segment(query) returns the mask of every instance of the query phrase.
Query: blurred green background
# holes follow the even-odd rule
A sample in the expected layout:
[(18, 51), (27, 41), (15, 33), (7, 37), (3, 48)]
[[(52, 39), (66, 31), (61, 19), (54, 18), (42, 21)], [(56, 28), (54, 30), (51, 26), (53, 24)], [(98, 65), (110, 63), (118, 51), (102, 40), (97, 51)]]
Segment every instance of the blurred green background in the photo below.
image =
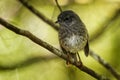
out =
[[(29, 40), (29, 39), (22, 36), (16, 34), (0, 25), (0, 80), (89, 80), (95, 80), (94, 78), (87, 74), (79, 70), (75, 67), (73, 66), (67, 67), (64, 60), (63, 60), (41, 47)], [(63, 10), (72, 10), (78, 14), (85, 24), (89, 32), (90, 38), (90, 48), (99, 55), (113, 67), (116, 71), (120, 73), (120, 59), (119, 61), (120, 55), (120, 0), (58, 0)], [(58, 34), (53, 28), (44, 22), (27, 9), (19, 2), (16, 0), (0, 0), (0, 17), (1, 17), (8, 21), (12, 24), (22, 29), (28, 30), (29, 31), (41, 39), (47, 42), (55, 47), (59, 49)], [(55, 22), (59, 13), (60, 13), (53, 0), (28, 0), (29, 4), (33, 5), (34, 7), (42, 13), (48, 18)], [(98, 73), (108, 77), (112, 80), (116, 79), (111, 75), (112, 74), (108, 71), (101, 65), (90, 56), (87, 59), (84, 55), (82, 51), (80, 53), (82, 60), (84, 64)]]

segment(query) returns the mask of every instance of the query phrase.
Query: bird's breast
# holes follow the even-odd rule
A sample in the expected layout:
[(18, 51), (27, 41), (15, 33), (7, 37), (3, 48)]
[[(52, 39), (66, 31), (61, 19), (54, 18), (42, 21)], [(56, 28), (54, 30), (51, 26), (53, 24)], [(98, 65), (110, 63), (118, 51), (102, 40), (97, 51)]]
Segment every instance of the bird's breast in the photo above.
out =
[(60, 42), (62, 45), (62, 47), (68, 51), (73, 52), (77, 52), (84, 48), (85, 45), (87, 41), (85, 40), (83, 36), (76, 35), (72, 35), (68, 37), (63, 38), (65, 39), (60, 40)]

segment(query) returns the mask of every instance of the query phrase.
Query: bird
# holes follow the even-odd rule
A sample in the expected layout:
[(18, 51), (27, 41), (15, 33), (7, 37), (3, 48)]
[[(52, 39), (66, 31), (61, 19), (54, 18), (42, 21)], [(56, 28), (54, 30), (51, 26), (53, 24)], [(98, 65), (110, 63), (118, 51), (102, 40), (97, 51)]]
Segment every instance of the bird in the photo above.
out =
[[(80, 50), (84, 50), (85, 56), (88, 56), (89, 54), (89, 37), (88, 32), (85, 25), (77, 14), (71, 10), (67, 10), (62, 12), (58, 15), (56, 23), (58, 23), (60, 27), (59, 28), (58, 36), (59, 38), (59, 43), (61, 48), (63, 52), (63, 53), (67, 54), (68, 58), (74, 60), (75, 62), (79, 62), (82, 63), (80, 57), (78, 53)], [(69, 61), (66, 61), (67, 64), (69, 64)]]

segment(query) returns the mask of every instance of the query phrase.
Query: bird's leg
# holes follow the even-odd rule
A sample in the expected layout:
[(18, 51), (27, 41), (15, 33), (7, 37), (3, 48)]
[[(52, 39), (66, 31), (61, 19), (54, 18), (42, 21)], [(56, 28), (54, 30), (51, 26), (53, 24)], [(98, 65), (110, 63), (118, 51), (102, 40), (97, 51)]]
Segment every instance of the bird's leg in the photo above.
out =
[(78, 65), (82, 66), (83, 63), (82, 63), (79, 53), (77, 53), (78, 58), (79, 60), (77, 62)]
[(61, 48), (64, 54), (65, 53), (67, 56), (66, 64), (69, 65), (71, 63), (69, 61), (70, 57), (70, 53), (68, 52), (60, 45)]
[[(67, 51), (67, 58), (70, 59), (70, 55)], [(68, 59), (66, 62), (67, 66), (68, 65), (70, 64)]]

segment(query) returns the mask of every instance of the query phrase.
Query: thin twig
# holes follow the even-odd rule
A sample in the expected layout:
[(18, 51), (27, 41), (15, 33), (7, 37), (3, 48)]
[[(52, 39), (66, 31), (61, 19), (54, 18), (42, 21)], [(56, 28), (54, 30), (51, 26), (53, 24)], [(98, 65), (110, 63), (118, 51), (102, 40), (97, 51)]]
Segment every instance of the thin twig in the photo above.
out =
[(62, 11), (62, 10), (59, 4), (58, 5), (58, 0), (55, 0), (57, 6), (60, 11), (61, 13)]
[(33, 13), (38, 17), (51, 26), (56, 30), (58, 30), (59, 27), (53, 23), (50, 19), (47, 18), (41, 13), (33, 7), (31, 6), (33, 5), (27, 4), (29, 3), (25, 0), (18, 0), (26, 7)]
[(96, 72), (89, 68), (83, 65), (81, 67), (81, 64), (80, 66), (78, 62), (74, 62), (74, 60), (70, 59), (68, 59), (66, 54), (65, 54), (61, 51), (55, 48), (49, 44), (45, 42), (38, 38), (34, 35), (28, 31), (27, 30), (23, 30), (19, 28), (18, 28), (15, 26), (5, 21), (4, 19), (0, 18), (0, 24), (1, 24), (8, 29), (16, 33), (17, 34), (24, 36), (28, 38), (35, 43), (43, 47), (53, 53), (61, 58), (63, 58), (63, 59), (68, 61), (75, 66), (84, 72), (99, 80), (109, 80), (109, 79), (103, 76), (96, 73)]
[(120, 80), (120, 74), (116, 72), (114, 68), (112, 68), (112, 66), (102, 59), (100, 56), (96, 55), (96, 53), (94, 53), (91, 49), (90, 54), (96, 61), (97, 61), (101, 64), (109, 71), (113, 74), (114, 77), (116, 77), (116, 79)]
[[(41, 16), (43, 16), (43, 14), (40, 13), (39, 11), (36, 10), (35, 8), (23, 0), (19, 0), (27, 8), (41, 19), (43, 18)], [(52, 26), (50, 26), (54, 28), (55, 27), (57, 31), (59, 27), (58, 26), (55, 26), (55, 24), (52, 21), (51, 24), (49, 24), (49, 22), (46, 22), (49, 21), (49, 19), (47, 20), (47, 18), (45, 18), (46, 20), (43, 19), (43, 21), (45, 21), (46, 23), (47, 23)], [(114, 72), (115, 74), (119, 75), (119, 73), (116, 72), (114, 69), (115, 68), (109, 67), (108, 71), (110, 71), (112, 73), (112, 75), (114, 75), (116, 79), (118, 79), (119, 80), (119, 78), (115, 76), (113, 73)], [(96, 57), (93, 56), (91, 55), (96, 60)], [(106, 67), (106, 65), (102, 64), (104, 67)], [(97, 60), (98, 62), (101, 63), (101, 62), (99, 62), (99, 60)], [(104, 60), (102, 60), (104, 64)], [(98, 56), (97, 54), (94, 54)], [(111, 71), (112, 69), (113, 71)], [(39, 16), (38, 15), (39, 15)], [(39, 16), (40, 16), (40, 17)], [(102, 32), (101, 32), (102, 33)], [(99, 34), (98, 34), (99, 35)], [(110, 64), (109, 64), (110, 65)]]

